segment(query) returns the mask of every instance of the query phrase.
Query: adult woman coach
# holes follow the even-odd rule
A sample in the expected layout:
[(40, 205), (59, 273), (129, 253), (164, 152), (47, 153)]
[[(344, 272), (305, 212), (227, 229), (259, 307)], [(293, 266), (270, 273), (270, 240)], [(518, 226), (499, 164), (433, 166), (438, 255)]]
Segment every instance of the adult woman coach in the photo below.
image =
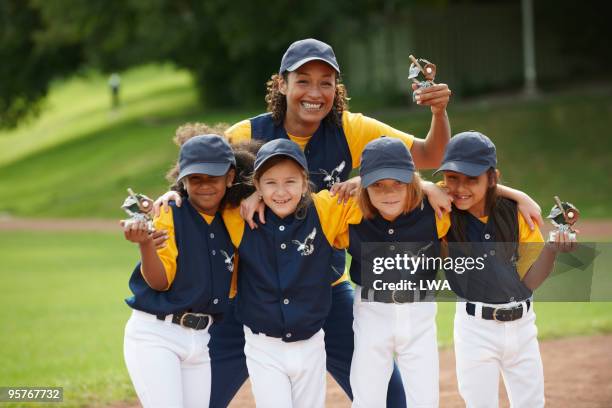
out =
[[(347, 197), (359, 184), (345, 183), (352, 169), (359, 167), (361, 154), (367, 143), (383, 135), (400, 138), (410, 148), (417, 168), (432, 168), (439, 163), (451, 134), (446, 108), (451, 92), (446, 84), (440, 84), (418, 91), (417, 104), (431, 107), (432, 117), (430, 129), (426, 139), (421, 140), (368, 117), (348, 112), (347, 92), (340, 78), (340, 68), (332, 48), (327, 44), (314, 39), (306, 39), (292, 43), (283, 56), (278, 74), (272, 76), (267, 85), (268, 91), (266, 97), (269, 112), (254, 118), (240, 122), (226, 132), (232, 142), (253, 138), (267, 141), (276, 138), (289, 138), (300, 145), (305, 152), (312, 180), (319, 189), (328, 188), (341, 199)], [(349, 380), (350, 367), (353, 351), (353, 300), (354, 292), (345, 273), (345, 251), (336, 251), (335, 261), (332, 266), (338, 275), (338, 280), (334, 283), (331, 311), (324, 327), (328, 370), (348, 395), (352, 397)], [(388, 389), (388, 407), (405, 407), (405, 397), (399, 372), (396, 368)], [(242, 208), (243, 215), (252, 224), (253, 201), (247, 201)], [(258, 210), (260, 222), (265, 222), (261, 205)]]
[[(446, 109), (451, 92), (446, 84), (440, 84), (417, 91), (417, 104), (430, 107), (432, 114), (430, 129), (425, 139), (419, 139), (366, 116), (349, 112), (346, 90), (340, 79), (340, 68), (330, 45), (314, 39), (305, 39), (293, 43), (284, 54), (278, 74), (273, 75), (267, 85), (268, 113), (235, 124), (225, 134), (234, 142), (251, 139), (266, 141), (279, 138), (289, 138), (301, 146), (307, 158), (311, 179), (318, 189), (329, 188), (341, 199), (347, 198), (359, 185), (359, 181), (354, 179), (347, 181), (351, 169), (359, 167), (361, 152), (368, 142), (383, 135), (401, 139), (410, 150), (417, 168), (433, 168), (439, 165), (451, 133)], [(349, 377), (353, 346), (353, 290), (344, 271), (345, 253), (339, 250), (331, 267), (337, 272), (338, 280), (334, 283), (332, 308), (324, 326), (328, 371), (351, 398)], [(242, 349), (244, 342), (241, 325), (234, 321), (231, 313), (226, 313), (227, 318), (211, 335), (210, 349), (212, 361), (211, 407), (226, 406), (247, 376)], [(388, 407), (405, 407), (405, 398), (399, 372), (395, 370), (388, 389)], [(265, 223), (263, 208), (255, 195), (243, 202), (241, 210), (243, 216), (252, 228), (257, 227), (252, 215), (257, 212), (259, 222)], [(165, 201), (176, 196), (166, 195)]]

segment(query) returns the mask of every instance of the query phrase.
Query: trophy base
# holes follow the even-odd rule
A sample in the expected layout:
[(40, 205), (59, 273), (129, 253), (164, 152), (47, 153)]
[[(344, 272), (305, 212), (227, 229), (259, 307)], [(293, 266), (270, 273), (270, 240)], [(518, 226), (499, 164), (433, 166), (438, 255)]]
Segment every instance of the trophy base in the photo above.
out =
[[(549, 232), (549, 237), (548, 241), (550, 242), (554, 242), (556, 239), (558, 233), (562, 231), (556, 230)], [(570, 232), (569, 231), (568, 238), (571, 240), (575, 240), (576, 238), (576, 233)]]
[[(426, 88), (430, 87), (434, 85), (432, 81), (420, 81), (419, 83), (418, 81), (418, 86), (417, 90), (422, 88)], [(414, 90), (412, 96), (413, 102), (416, 102), (416, 90)]]

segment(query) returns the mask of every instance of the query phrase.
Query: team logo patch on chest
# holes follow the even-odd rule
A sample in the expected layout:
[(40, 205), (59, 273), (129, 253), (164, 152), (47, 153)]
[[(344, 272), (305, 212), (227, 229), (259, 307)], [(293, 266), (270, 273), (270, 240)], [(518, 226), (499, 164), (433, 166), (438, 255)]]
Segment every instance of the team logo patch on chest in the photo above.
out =
[(297, 249), (298, 253), (302, 256), (306, 256), (311, 255), (314, 251), (314, 240), (316, 236), (316, 226), (310, 234), (306, 237), (304, 241), (302, 242), (298, 240), (291, 241), (298, 246)]
[(416, 259), (434, 244), (433, 241), (432, 241), (420, 248), (416, 251), (416, 254), (411, 251), (405, 251), (409, 257), (410, 259), (414, 260)]
[(229, 272), (233, 272), (234, 268), (234, 254), (233, 254), (230, 256), (226, 251), (222, 250), (220, 250), (224, 257), (225, 258), (224, 263), (226, 267)]
[(323, 183), (328, 187), (326, 188), (331, 188), (335, 183), (339, 183), (341, 181), (340, 176), (346, 165), (346, 161), (343, 161), (329, 173), (324, 169), (319, 170), (325, 175), (323, 179)]

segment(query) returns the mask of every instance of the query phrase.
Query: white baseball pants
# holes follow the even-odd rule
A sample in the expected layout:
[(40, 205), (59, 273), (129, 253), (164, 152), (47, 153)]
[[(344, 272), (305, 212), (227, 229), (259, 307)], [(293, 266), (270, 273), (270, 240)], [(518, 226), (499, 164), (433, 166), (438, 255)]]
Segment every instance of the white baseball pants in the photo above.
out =
[[(544, 381), (543, 368), (537, 338), (536, 318), (532, 303), (529, 311), (520, 319), (510, 322), (499, 322), (492, 320), (485, 320), (481, 318), (482, 303), (471, 302), (476, 304), (475, 316), (467, 315), (465, 302), (457, 302), (454, 326), (454, 341), (456, 357), (456, 367), (459, 391), (468, 408), (491, 407), (499, 407), (498, 396), (499, 374), (501, 370), (511, 407), (516, 408), (533, 408), (544, 407)], [(503, 305), (483, 305), (495, 307), (515, 307), (517, 303)], [(525, 311), (526, 304), (522, 303)]]
[(325, 403), (326, 383), (326, 358), (323, 329), (319, 331), (309, 339), (293, 342), (284, 342), (279, 338), (268, 337), (264, 334), (255, 334), (245, 325), (245, 349), (246, 361), (257, 408), (323, 408)]
[(140, 401), (144, 408), (155, 407), (163, 408), (202, 407), (209, 407), (211, 380), (211, 368), (208, 347), (210, 336), (207, 329), (197, 330), (183, 327), (171, 322), (172, 315), (167, 316), (165, 321), (159, 320), (154, 315), (134, 310), (125, 328), (124, 347), (124, 355), (127, 368)]
[(392, 373), (395, 356), (401, 375), (408, 407), (437, 407), (439, 403), (439, 362), (435, 321), (437, 306), (435, 302), (424, 302), (397, 304), (389, 303), (368, 302), (361, 299), (361, 287), (356, 287), (354, 308), (354, 322), (355, 346), (351, 366), (350, 379), (353, 396), (353, 408), (377, 408), (386, 406), (387, 388)]

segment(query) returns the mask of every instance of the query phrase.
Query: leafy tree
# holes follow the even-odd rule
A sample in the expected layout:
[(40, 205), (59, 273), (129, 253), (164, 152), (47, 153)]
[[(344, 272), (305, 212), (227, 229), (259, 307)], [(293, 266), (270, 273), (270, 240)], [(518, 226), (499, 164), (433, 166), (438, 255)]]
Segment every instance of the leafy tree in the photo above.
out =
[(83, 61), (82, 50), (79, 44), (49, 44), (45, 46), (40, 46), (40, 39), (44, 38), (42, 34), (43, 24), (39, 10), (34, 7), (29, 3), (18, 0), (2, 0), (0, 4), (0, 69), (0, 127), (11, 127), (16, 126), (18, 122), (36, 113), (40, 108), (42, 99), (46, 94), (52, 79), (72, 74)]

